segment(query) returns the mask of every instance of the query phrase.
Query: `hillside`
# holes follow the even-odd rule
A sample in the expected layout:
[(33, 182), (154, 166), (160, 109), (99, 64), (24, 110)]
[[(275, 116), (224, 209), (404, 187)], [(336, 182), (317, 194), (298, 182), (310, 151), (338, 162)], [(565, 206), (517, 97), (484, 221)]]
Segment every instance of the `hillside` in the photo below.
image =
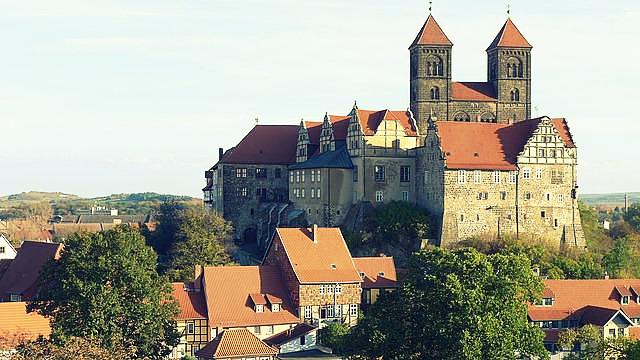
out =
[[(606, 194), (586, 194), (580, 195), (580, 200), (589, 205), (594, 206), (622, 206), (624, 203), (624, 199), (625, 193), (610, 193)], [(633, 192), (631, 193), (627, 193), (629, 201), (629, 204), (636, 203), (640, 203), (640, 192)]]
[(83, 198), (77, 195), (57, 192), (40, 192), (32, 191), (0, 197), (0, 219), (26, 218), (34, 212), (44, 215), (48, 212), (62, 215), (84, 213), (89, 212), (92, 207), (102, 207), (108, 209), (117, 209), (122, 215), (139, 215), (152, 213), (159, 204), (166, 201), (175, 201), (200, 204), (202, 200), (186, 196), (151, 193), (114, 194), (107, 196), (91, 198)]

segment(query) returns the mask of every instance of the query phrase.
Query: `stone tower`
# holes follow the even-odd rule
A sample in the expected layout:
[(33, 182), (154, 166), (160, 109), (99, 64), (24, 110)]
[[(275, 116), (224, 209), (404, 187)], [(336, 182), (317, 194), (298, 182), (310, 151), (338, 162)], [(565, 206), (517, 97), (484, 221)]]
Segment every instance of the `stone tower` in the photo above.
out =
[(495, 88), (498, 102), (497, 111), (497, 117), (511, 123), (531, 118), (531, 51), (532, 47), (512, 21), (508, 19), (487, 50), (488, 58), (488, 80)]
[(451, 90), (451, 73), (452, 43), (437, 23), (434, 17), (430, 14), (422, 28), (409, 48), (410, 52), (410, 104), (411, 110), (415, 117), (420, 134), (426, 134), (427, 120), (432, 112), (443, 118), (448, 118), (448, 102)]

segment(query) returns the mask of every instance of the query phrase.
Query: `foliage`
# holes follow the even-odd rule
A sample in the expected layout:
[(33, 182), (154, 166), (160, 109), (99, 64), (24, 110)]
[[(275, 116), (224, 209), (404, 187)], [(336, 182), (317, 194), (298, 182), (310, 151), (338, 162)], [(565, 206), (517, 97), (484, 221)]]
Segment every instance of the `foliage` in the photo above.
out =
[(414, 204), (403, 201), (392, 201), (380, 206), (376, 209), (375, 222), (377, 230), (390, 239), (401, 237), (405, 237), (423, 239), (429, 237), (431, 219), (426, 211)]
[(514, 358), (518, 353), (525, 356), (547, 358), (548, 354), (544, 348), (542, 329), (527, 322), (527, 302), (539, 298), (543, 288), (541, 281), (531, 273), (531, 263), (525, 256), (496, 254), (488, 256), (468, 248), (450, 251), (438, 248), (416, 253), (410, 261), (408, 274), (401, 288), (396, 293), (381, 298), (381, 306), (385, 306), (384, 311), (371, 311), (353, 330), (345, 339), (345, 354), (355, 359), (383, 358), (388, 359), (495, 359)]
[(603, 263), (609, 275), (615, 278), (626, 277), (629, 275), (634, 276), (627, 273), (633, 272), (630, 267), (635, 264), (632, 253), (631, 242), (629, 238), (625, 237), (626, 238), (617, 239), (614, 244), (613, 248), (603, 257)]
[(343, 353), (345, 336), (349, 333), (350, 329), (348, 325), (338, 322), (334, 322), (319, 330), (318, 338), (321, 344), (328, 347), (332, 349), (334, 353), (339, 354)]
[(177, 304), (172, 300), (170, 284), (156, 273), (156, 255), (151, 248), (146, 246), (143, 237), (136, 231), (127, 226), (120, 226), (112, 230), (91, 234), (85, 233), (72, 235), (67, 240), (60, 259), (49, 264), (40, 275), (41, 288), (37, 300), (29, 304), (29, 311), (35, 310), (52, 319), (52, 339), (64, 343), (73, 337), (93, 338), (102, 347), (108, 350), (123, 348), (135, 348), (137, 356), (152, 359), (162, 359), (179, 340), (174, 318), (177, 313)]
[(565, 351), (571, 351), (578, 348), (581, 350), (572, 352), (563, 359), (568, 360), (615, 359), (638, 359), (638, 354), (640, 354), (640, 342), (634, 341), (626, 337), (610, 338), (605, 338), (598, 327), (591, 325), (587, 325), (583, 327), (575, 329), (569, 329), (560, 333), (558, 343), (559, 347)]
[(625, 221), (629, 223), (636, 231), (640, 231), (640, 203), (635, 203), (630, 206), (629, 206), (627, 211), (624, 215), (624, 217)]
[(101, 347), (98, 341), (76, 337), (71, 337), (62, 344), (41, 338), (34, 341), (25, 342), (18, 346), (16, 353), (10, 356), (7, 360), (125, 360), (134, 359), (134, 351), (130, 349), (119, 348), (105, 349)]
[(587, 245), (588, 250), (597, 254), (604, 254), (612, 245), (612, 240), (608, 235), (605, 229), (600, 226), (598, 213), (595, 209), (580, 202), (578, 202), (578, 206), (583, 230)]

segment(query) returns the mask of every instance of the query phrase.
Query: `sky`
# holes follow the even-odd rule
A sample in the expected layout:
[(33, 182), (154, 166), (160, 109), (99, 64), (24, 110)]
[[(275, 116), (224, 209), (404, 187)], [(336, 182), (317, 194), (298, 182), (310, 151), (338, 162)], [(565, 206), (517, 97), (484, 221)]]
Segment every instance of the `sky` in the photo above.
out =
[[(409, 100), (409, 46), (429, 14), (426, 0), (133, 0), (0, 0), (0, 196), (29, 190), (66, 192), (86, 196), (149, 191), (202, 197), (205, 170), (215, 164), (219, 147), (232, 148), (254, 125), (257, 117), (260, 124), (298, 124), (301, 118), (320, 121), (325, 112), (347, 115), (355, 99), (363, 109), (407, 109)], [(640, 27), (640, 3), (636, 0), (597, 1), (593, 0), (512, 0), (510, 16), (534, 48), (532, 54), (533, 115), (566, 117), (578, 147), (580, 192), (593, 193), (640, 191), (640, 163), (637, 159), (640, 126), (635, 89), (640, 82)], [(507, 1), (435, 0), (432, 13), (453, 43), (453, 81), (486, 81), (486, 49), (506, 19)]]

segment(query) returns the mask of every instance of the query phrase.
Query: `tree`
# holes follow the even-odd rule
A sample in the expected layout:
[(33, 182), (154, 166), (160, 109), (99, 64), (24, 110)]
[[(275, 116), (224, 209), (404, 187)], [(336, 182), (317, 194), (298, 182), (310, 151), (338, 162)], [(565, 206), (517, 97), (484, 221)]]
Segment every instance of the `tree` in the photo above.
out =
[(566, 330), (560, 333), (558, 343), (559, 347), (565, 351), (573, 351), (562, 359), (569, 360), (585, 360), (608, 359), (617, 359), (621, 360), (628, 359), (638, 359), (640, 354), (640, 343), (624, 337), (610, 338), (604, 338), (602, 332), (598, 327), (591, 325), (587, 325), (581, 328)]
[(232, 236), (233, 228), (231, 224), (218, 215), (199, 207), (197, 208), (185, 208), (180, 215), (180, 221), (177, 226), (175, 237), (175, 243), (170, 255), (168, 275), (171, 279), (183, 281), (193, 280), (194, 265), (208, 265), (212, 266), (230, 264), (231, 260), (225, 245)]
[(629, 238), (625, 237), (616, 240), (612, 249), (603, 257), (603, 264), (609, 275), (616, 278), (622, 277), (620, 275), (626, 274), (625, 270), (628, 269), (632, 262), (632, 251)]
[(407, 237), (413, 240), (420, 240), (429, 237), (431, 219), (426, 211), (411, 203), (402, 201), (392, 201), (377, 208), (375, 217), (375, 221), (378, 231), (382, 233), (388, 238)]
[[(528, 323), (527, 316), (527, 303), (539, 298), (543, 288), (541, 281), (532, 274), (530, 261), (524, 256), (495, 254), (488, 256), (468, 248), (451, 251), (436, 248), (415, 254), (410, 261), (408, 275), (398, 293), (380, 300), (392, 310), (372, 311), (359, 323), (345, 341), (346, 347), (345, 353), (353, 358), (418, 359), (512, 359), (521, 356), (547, 358), (548, 354), (543, 345), (543, 331), (539, 328)], [(366, 345), (368, 336), (372, 339), (373, 346)]]
[(159, 255), (162, 261), (164, 257), (166, 257), (171, 249), (177, 241), (178, 229), (183, 217), (183, 213), (187, 207), (185, 204), (173, 201), (169, 201), (167, 202), (163, 202), (158, 208), (156, 219), (158, 223), (155, 231), (151, 234), (147, 234), (149, 243)]
[(63, 345), (73, 337), (92, 338), (104, 349), (135, 348), (137, 357), (145, 357), (151, 359), (162, 359), (180, 341), (174, 318), (178, 311), (177, 305), (171, 296), (171, 288), (166, 279), (156, 273), (157, 256), (151, 248), (145, 245), (144, 238), (135, 230), (127, 226), (120, 226), (114, 229), (93, 234), (84, 233), (76, 234), (69, 237), (59, 260), (53, 261), (41, 272), (40, 279), (41, 288), (36, 301), (29, 304), (28, 308), (52, 319), (52, 338)]
[(344, 346), (343, 342), (345, 338), (349, 331), (349, 326), (345, 324), (338, 322), (334, 322), (323, 328), (319, 332), (318, 336), (321, 344), (330, 348), (333, 350), (333, 353), (340, 354), (342, 353)]
[(15, 354), (11, 355), (7, 360), (111, 360), (126, 360), (133, 359), (134, 353), (132, 349), (117, 348), (108, 350), (100, 347), (99, 343), (95, 340), (72, 337), (62, 345), (55, 342), (41, 338), (33, 341), (23, 343), (17, 347)]
[(628, 209), (624, 215), (624, 219), (637, 231), (640, 231), (640, 205), (639, 203), (635, 203), (628, 207)]

